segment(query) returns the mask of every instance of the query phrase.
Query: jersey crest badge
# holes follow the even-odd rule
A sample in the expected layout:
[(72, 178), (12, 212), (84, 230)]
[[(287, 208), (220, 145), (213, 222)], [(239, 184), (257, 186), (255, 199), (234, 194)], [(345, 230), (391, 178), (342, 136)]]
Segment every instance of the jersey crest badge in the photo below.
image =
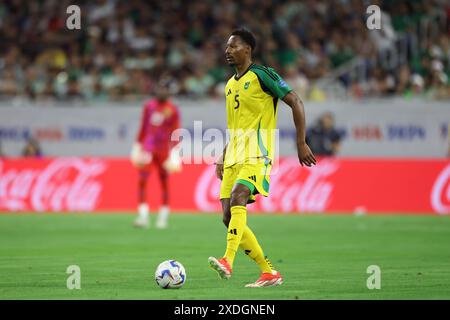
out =
[(246, 91), (249, 87), (250, 83), (249, 81), (245, 83), (244, 88)]

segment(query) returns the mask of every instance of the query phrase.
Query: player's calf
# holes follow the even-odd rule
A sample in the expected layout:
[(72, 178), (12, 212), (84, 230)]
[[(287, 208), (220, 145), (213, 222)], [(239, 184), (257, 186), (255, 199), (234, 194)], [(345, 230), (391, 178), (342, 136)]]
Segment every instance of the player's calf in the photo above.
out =
[(149, 208), (147, 204), (143, 203), (141, 203), (138, 207), (138, 216), (136, 219), (133, 224), (135, 227), (142, 228), (148, 228), (150, 224), (149, 217)]

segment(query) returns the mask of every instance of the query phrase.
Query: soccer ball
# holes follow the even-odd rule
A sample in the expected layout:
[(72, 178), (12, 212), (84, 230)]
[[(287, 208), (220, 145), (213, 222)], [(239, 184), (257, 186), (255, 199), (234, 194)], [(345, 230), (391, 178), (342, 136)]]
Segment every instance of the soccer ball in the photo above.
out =
[(161, 263), (157, 268), (155, 274), (155, 280), (159, 287), (164, 289), (175, 288), (179, 288), (183, 286), (186, 280), (186, 274), (184, 266), (180, 262), (173, 260), (168, 260)]

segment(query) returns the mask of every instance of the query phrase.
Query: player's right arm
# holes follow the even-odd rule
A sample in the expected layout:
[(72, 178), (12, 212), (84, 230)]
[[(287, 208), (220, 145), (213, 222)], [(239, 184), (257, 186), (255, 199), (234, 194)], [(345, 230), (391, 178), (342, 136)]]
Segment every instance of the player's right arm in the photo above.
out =
[(147, 120), (148, 116), (148, 110), (144, 105), (144, 109), (141, 116), (141, 120), (139, 130), (135, 141), (132, 147), (130, 158), (134, 166), (140, 168), (147, 164), (151, 161), (151, 156), (143, 150), (143, 143), (145, 136), (146, 126), (148, 122)]
[(149, 111), (148, 112), (148, 108), (144, 105), (143, 111), (142, 111), (140, 124), (139, 129), (135, 143), (142, 144), (145, 136), (146, 126), (148, 122), (147, 120)]
[(228, 144), (226, 144), (223, 150), (223, 151), (222, 155), (218, 158), (215, 164), (216, 164), (216, 177), (221, 180), (222, 180), (223, 176), (224, 165), (224, 161), (227, 147)]

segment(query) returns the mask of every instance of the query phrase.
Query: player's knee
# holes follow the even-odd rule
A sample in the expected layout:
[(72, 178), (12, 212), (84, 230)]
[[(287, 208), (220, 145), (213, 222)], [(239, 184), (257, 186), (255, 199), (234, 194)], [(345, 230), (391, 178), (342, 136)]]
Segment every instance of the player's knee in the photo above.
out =
[(159, 172), (159, 177), (161, 181), (165, 182), (167, 180), (167, 176), (168, 176), (166, 172), (162, 170)]
[(238, 187), (233, 189), (231, 196), (231, 206), (245, 206), (247, 203), (248, 199), (250, 195), (250, 191), (247, 187), (241, 186), (243, 187)]
[(147, 183), (147, 179), (140, 178), (138, 182), (139, 186), (141, 187), (145, 187)]
[(142, 183), (146, 183), (148, 176), (149, 175), (145, 172), (140, 172), (139, 175), (139, 182)]

